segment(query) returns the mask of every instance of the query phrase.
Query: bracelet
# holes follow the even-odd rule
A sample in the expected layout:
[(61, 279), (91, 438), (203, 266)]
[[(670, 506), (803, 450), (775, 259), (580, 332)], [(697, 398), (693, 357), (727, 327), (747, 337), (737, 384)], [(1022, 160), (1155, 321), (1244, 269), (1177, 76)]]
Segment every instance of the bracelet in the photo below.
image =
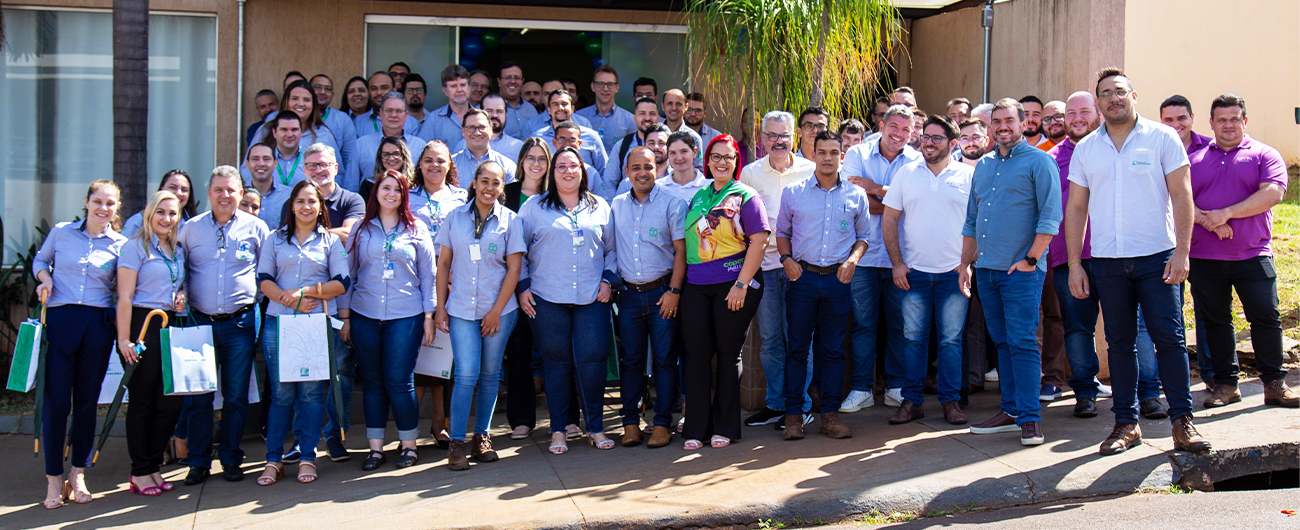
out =
[(1080, 264), (1082, 263), (1082, 260), (1069, 260), (1071, 261), (1067, 261), (1067, 265)]

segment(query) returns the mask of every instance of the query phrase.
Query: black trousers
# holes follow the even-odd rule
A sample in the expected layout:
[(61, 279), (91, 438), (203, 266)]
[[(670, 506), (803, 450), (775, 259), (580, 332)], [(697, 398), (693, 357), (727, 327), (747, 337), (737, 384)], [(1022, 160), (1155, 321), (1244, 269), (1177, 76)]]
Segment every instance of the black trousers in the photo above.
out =
[[(159, 472), (164, 459), (164, 453), (173, 431), (183, 403), (183, 396), (167, 396), (163, 394), (163, 376), (159, 333), (161, 322), (156, 317), (151, 323), (143, 341), (146, 347), (128, 384), (129, 402), (126, 418), (126, 429), (128, 450), (131, 460), (131, 476), (140, 477)], [(133, 307), (130, 336), (133, 340), (138, 337), (149, 309)], [(168, 312), (169, 319), (174, 322), (174, 313)]]
[(512, 429), (521, 426), (535, 428), (537, 403), (532, 368), (533, 350), (532, 343), (531, 318), (521, 312), (507, 343), (505, 352), (507, 396), (506, 411), (507, 419)]
[[(734, 282), (705, 285), (685, 284), (679, 305), (681, 313), (681, 331), (685, 348), (681, 359), (683, 375), (682, 387), (686, 393), (684, 438), (705, 441), (713, 435), (720, 435), (735, 441), (741, 439), (741, 411), (739, 395), (741, 352), (748, 328), (756, 313), (763, 291), (762, 285), (747, 289), (743, 308), (737, 312), (727, 308), (726, 297)], [(761, 282), (761, 274), (754, 277)], [(716, 371), (712, 364), (716, 358)]]
[(1239, 368), (1236, 353), (1232, 316), (1232, 294), (1234, 289), (1242, 303), (1245, 316), (1250, 325), (1252, 343), (1255, 353), (1256, 366), (1263, 383), (1285, 378), (1287, 371), (1283, 368), (1282, 333), (1279, 315), (1276, 276), (1272, 256), (1262, 256), (1240, 261), (1190, 259), (1189, 280), (1196, 310), (1204, 327), (1213, 365), (1215, 383), (1236, 386)]
[(96, 413), (97, 401), (113, 347), (113, 340), (116, 335), (113, 325), (114, 309), (70, 304), (47, 309), (48, 330), (55, 330), (48, 334), (49, 346), (46, 363), (46, 381), (42, 425), (45, 448), (46, 475), (62, 476), (65, 435), (64, 427), (68, 425), (68, 416), (72, 414), (72, 424), (66, 434), (70, 439), (72, 467), (84, 468), (89, 465), (96, 433)]

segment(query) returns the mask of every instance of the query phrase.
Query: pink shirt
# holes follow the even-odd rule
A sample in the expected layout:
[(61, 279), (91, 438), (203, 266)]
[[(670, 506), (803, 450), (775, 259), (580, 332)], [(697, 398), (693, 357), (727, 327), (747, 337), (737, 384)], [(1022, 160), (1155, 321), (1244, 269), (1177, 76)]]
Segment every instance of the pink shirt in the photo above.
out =
[[(1286, 165), (1277, 150), (1245, 135), (1242, 141), (1237, 147), (1225, 152), (1214, 143), (1190, 156), (1191, 184), (1196, 208), (1207, 211), (1223, 208), (1241, 202), (1254, 193), (1265, 183), (1274, 183), (1286, 189), (1287, 181)], [(1216, 235), (1199, 225), (1193, 227), (1190, 254), (1191, 258), (1231, 261), (1237, 261), (1263, 256), (1271, 256), (1272, 214), (1271, 210), (1250, 217), (1230, 220), (1228, 224), (1234, 233), (1230, 239), (1220, 240)]]

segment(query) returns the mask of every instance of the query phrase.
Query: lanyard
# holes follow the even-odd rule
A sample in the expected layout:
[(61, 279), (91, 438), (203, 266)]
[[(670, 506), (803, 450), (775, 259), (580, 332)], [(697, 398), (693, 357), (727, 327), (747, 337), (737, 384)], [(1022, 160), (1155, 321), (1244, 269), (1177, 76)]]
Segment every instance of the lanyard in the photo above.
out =
[(384, 245), (384, 262), (389, 263), (389, 254), (392, 249), (395, 240), (402, 223), (398, 222), (390, 233), (386, 235)]
[(372, 127), (373, 127), (375, 132), (379, 132), (379, 128), (377, 124), (377, 115), (374, 113), (372, 113), (371, 118), (372, 123)]
[(279, 178), (283, 185), (288, 186), (302, 159), (301, 150), (295, 158), (293, 167), (286, 176), (278, 162), (277, 163), (277, 174), (279, 174)]
[[(179, 269), (178, 259), (174, 258), (169, 259), (166, 253), (162, 251), (160, 247), (158, 248), (160, 257), (164, 262), (168, 270), (171, 283), (175, 286), (178, 280), (178, 267)], [(177, 268), (173, 268), (173, 264), (177, 264)], [(172, 251), (176, 253), (176, 250)]]
[[(485, 229), (488, 219), (484, 218), (483, 217), (477, 205), (471, 205), (473, 212), (474, 234), (474, 240), (477, 241), (481, 239), (482, 234)], [(576, 219), (575, 222), (574, 220), (576, 227)]]

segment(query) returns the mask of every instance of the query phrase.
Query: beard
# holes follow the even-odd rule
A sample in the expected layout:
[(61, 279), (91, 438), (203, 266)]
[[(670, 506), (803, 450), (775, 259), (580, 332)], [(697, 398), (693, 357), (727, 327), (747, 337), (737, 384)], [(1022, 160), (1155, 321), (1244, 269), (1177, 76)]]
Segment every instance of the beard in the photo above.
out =
[(409, 111), (416, 112), (421, 111), (424, 107), (424, 101), (414, 101), (412, 102), (408, 102), (408, 107)]
[(1041, 134), (1042, 130), (1041, 124), (1034, 124), (1032, 125), (1028, 122), (1026, 122), (1023, 129), (1022, 134), (1025, 136), (1036, 136)]
[(684, 118), (684, 122), (689, 126), (693, 128), (698, 127), (703, 123), (703, 119)]
[(978, 159), (984, 155), (985, 153), (981, 147), (974, 146), (961, 149), (961, 152), (964, 158), (968, 160), (974, 160)]

